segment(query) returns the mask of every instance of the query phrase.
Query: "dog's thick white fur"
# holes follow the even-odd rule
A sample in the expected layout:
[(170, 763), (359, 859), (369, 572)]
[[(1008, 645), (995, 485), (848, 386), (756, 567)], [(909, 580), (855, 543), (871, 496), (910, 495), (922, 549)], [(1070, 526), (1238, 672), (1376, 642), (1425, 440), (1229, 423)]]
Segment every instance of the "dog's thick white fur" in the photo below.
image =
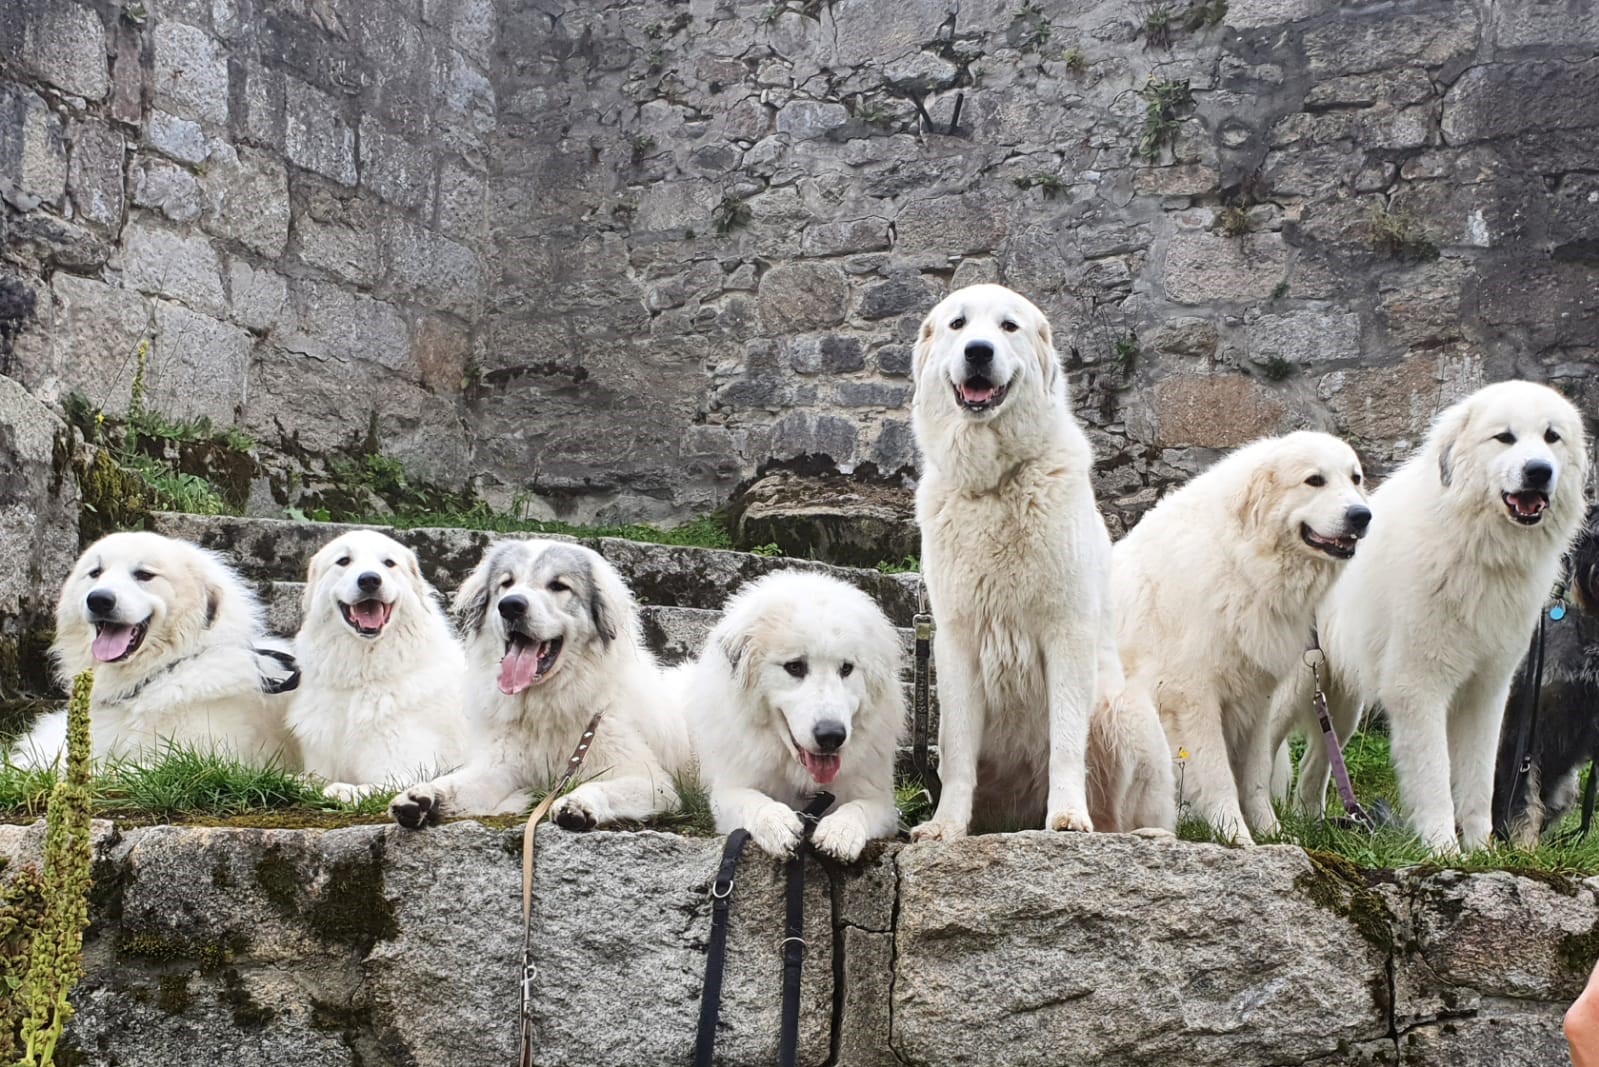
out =
[(467, 709), (474, 731), (471, 751), (463, 767), (395, 796), (390, 811), (401, 824), (413, 828), (447, 815), (519, 812), (558, 780), (592, 715), (605, 713), (577, 780), (582, 783), (555, 802), (550, 813), (564, 827), (578, 829), (643, 818), (676, 808), (678, 801), (673, 775), (692, 768), (692, 749), (679, 700), (642, 641), (635, 603), (621, 576), (599, 554), (578, 545), (539, 540), (496, 542), (456, 594), (454, 606), (465, 641), (467, 661)]
[(1090, 484), (1091, 447), (1065, 405), (1065, 380), (1045, 316), (1025, 298), (999, 285), (976, 285), (951, 293), (924, 320), (915, 349), (913, 425), (923, 464), (917, 495), (924, 575), (936, 624), (935, 647), (941, 714), (939, 734), (942, 793), (935, 816), (912, 832), (916, 839), (951, 839), (979, 827), (1044, 826), (1058, 830), (1093, 830), (1086, 784), (1091, 715), (1102, 691), (1104, 715), (1134, 717), (1128, 722), (1108, 721), (1098, 736), (1114, 743), (1102, 757), (1133, 761), (1125, 768), (1094, 763), (1109, 782), (1099, 793), (1126, 803), (1126, 786), (1171, 775), (1150, 707), (1111, 698), (1121, 686), (1109, 621), (1110, 542)]
[(742, 589), (730, 602), (689, 675), (687, 704), (701, 771), (720, 833), (744, 826), (757, 846), (772, 855), (790, 856), (804, 831), (797, 810), (820, 789), (834, 794), (835, 804), (814, 829), (814, 846), (846, 862), (857, 858), (869, 839), (894, 835), (899, 824), (893, 789), (895, 751), (905, 726), (906, 708), (899, 678), (900, 646), (892, 624), (866, 594), (834, 578), (790, 570), (771, 574)]
[[(94, 757), (152, 758), (169, 744), (232, 756), (253, 763), (281, 762), (293, 766), (298, 759), (285, 724), (289, 695), (271, 695), (265, 690), (290, 679), (291, 667), (262, 650), (288, 651), (266, 635), (259, 599), (217, 555), (189, 543), (146, 532), (114, 533), (92, 544), (77, 560), (60, 593), (52, 654), (63, 686), (85, 669), (95, 672), (91, 708)], [(65, 713), (54, 713), (41, 719), (17, 747), (15, 758), (25, 765), (50, 765), (58, 759), (65, 744)]]
[[(1340, 737), (1347, 738), (1363, 706), (1381, 705), (1387, 715), (1402, 804), (1417, 834), (1437, 852), (1476, 848), (1488, 839), (1494, 758), (1505, 701), (1513, 674), (1558, 572), (1561, 556), (1581, 526), (1588, 459), (1581, 417), (1569, 402), (1546, 386), (1510, 380), (1485, 387), (1439, 414), (1421, 449), (1372, 494), (1372, 532), (1327, 599), (1321, 614), (1321, 638), (1330, 669), (1329, 704)], [(1321, 744), (1308, 746), (1296, 794), (1301, 806), (1320, 811), (1325, 799), (1328, 765)]]
[(377, 531), (359, 530), (341, 534), (316, 553), (309, 561), (301, 627), (294, 646), (303, 675), (289, 714), (289, 727), (299, 743), (305, 771), (324, 779), (327, 795), (350, 802), (386, 783), (456, 767), (467, 755), (468, 727), (464, 711), (465, 657), (433, 590), (423, 577), (414, 552)]
[(1187, 751), (1182, 773), (1183, 801), (1222, 834), (1245, 844), (1252, 840), (1248, 827), (1268, 835), (1278, 829), (1270, 794), (1277, 738), (1271, 718), (1272, 696), (1280, 682), (1300, 670), (1318, 606), (1371, 522), (1358, 457), (1346, 443), (1324, 433), (1301, 432), (1257, 441), (1234, 452), (1161, 500), (1114, 549), (1112, 571), (1118, 647), (1131, 694), (1154, 702), (1173, 752)]

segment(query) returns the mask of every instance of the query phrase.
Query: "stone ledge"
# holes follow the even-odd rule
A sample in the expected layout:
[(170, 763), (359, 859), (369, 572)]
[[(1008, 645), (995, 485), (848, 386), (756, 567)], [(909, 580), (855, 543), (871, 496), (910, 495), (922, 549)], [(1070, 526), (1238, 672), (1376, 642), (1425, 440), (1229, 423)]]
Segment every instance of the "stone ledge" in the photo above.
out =
[[(940, 845), (878, 845), (851, 868), (811, 863), (800, 1062), (808, 1064), (1221, 1064), (1256, 1067), (1293, 1062), (1416, 1064), (1529, 1062), (1534, 1050), (1558, 1057), (1560, 1014), (1585, 977), (1599, 920), (1592, 880), (1451, 872), (1363, 872), (1285, 845), (1244, 850), (1118, 835), (1064, 836), (1031, 831)], [(95, 912), (71, 1035), (79, 1048), (125, 1064), (411, 1063), (417, 1066), (508, 1061), (516, 1034), (519, 834), (466, 820), (417, 834), (377, 825), (320, 831), (158, 826), (121, 832), (98, 823)], [(541, 830), (536, 913), (538, 1064), (687, 1063), (692, 1048), (709, 918), (707, 891), (722, 842), (653, 832), (572, 834)], [(751, 851), (739, 869), (720, 1051), (726, 1065), (771, 1063), (775, 1050), (782, 892), (780, 865)], [(42, 827), (0, 826), (0, 852), (17, 865), (37, 858)]]

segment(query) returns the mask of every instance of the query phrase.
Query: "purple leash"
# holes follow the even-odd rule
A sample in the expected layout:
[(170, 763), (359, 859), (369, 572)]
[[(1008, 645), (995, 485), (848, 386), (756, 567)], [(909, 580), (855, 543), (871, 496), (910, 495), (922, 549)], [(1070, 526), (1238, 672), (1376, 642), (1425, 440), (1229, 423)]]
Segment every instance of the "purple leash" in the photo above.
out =
[(1347, 815), (1368, 830), (1375, 829), (1375, 822), (1359, 803), (1354, 791), (1342, 753), (1341, 743), (1331, 720), (1327, 700), (1322, 686), (1319, 667), (1326, 657), (1320, 646), (1316, 630), (1313, 626), (1305, 658), (1306, 664), (1312, 675), (1314, 686), (1312, 706), (1318, 720), (1335, 784)]

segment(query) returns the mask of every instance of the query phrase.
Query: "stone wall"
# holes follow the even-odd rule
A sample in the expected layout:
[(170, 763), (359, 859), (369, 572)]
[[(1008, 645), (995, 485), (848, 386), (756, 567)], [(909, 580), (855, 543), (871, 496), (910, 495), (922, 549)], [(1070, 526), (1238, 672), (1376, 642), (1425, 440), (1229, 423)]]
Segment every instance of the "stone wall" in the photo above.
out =
[(8, 356), (9, 371), (46, 399), (77, 388), (114, 411), (124, 399), (137, 340), (153, 336), (151, 380), (161, 406), (247, 427), (269, 462), (314, 482), (319, 458), (338, 448), (383, 450), (423, 477), (572, 518), (672, 518), (712, 509), (764, 463), (800, 460), (887, 475), (910, 468), (908, 351), (918, 317), (950, 285), (996, 278), (1027, 292), (1055, 319), (1080, 414), (1093, 428), (1114, 525), (1223, 448), (1272, 430), (1310, 425), (1348, 434), (1379, 472), (1410, 445), (1435, 409), (1482, 381), (1516, 374), (1556, 382), (1593, 408), (1599, 401), (1599, 188), (1591, 148), (1599, 131), (1599, 13), (1584, 0), (1411, 0), (1373, 5), (1313, 0), (747, 0), (145, 0), (141, 3), (11, 0), (22, 13), (0, 25), (0, 273), (30, 285), (37, 309)]
[[(952, 845), (877, 846), (852, 867), (808, 867), (800, 1062), (815, 1067), (1006, 1067), (1308, 1064), (1426, 1067), (1567, 1063), (1559, 1020), (1593, 963), (1599, 914), (1594, 880), (1434, 871), (1364, 873), (1287, 846), (1241, 850), (1115, 835), (1067, 836), (1032, 833), (975, 838)], [(467, 821), (417, 833), (373, 825), (324, 831), (160, 827), (98, 832), (93, 919), (70, 1038), (86, 1062), (165, 1066), (306, 1064), (425, 1067), (514, 1062), (518, 1002), (520, 835)], [(577, 835), (541, 830), (535, 916), (537, 1064), (566, 1067), (682, 1064), (691, 1061), (719, 840), (649, 832)], [(719, 1061), (731, 1067), (775, 1063), (783, 899), (780, 865), (750, 850), (736, 880)], [(15, 867), (37, 860), (43, 827), (0, 826), (0, 852)]]

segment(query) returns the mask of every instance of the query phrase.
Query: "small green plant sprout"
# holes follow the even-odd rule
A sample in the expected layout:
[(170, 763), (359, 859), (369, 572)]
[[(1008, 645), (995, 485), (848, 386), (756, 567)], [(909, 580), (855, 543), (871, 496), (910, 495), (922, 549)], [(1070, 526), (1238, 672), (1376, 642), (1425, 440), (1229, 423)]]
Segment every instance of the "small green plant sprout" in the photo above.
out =
[(713, 225), (716, 233), (725, 236), (748, 225), (752, 218), (752, 213), (747, 203), (732, 195), (725, 195), (713, 212)]
[(1136, 331), (1130, 330), (1115, 339), (1112, 362), (1124, 378), (1130, 376), (1136, 368), (1137, 361), (1141, 353), (1141, 349)]
[(1061, 60), (1069, 71), (1075, 75), (1080, 75), (1087, 70), (1087, 57), (1080, 47), (1072, 46), (1062, 51)]
[(1052, 26), (1044, 12), (1036, 0), (1025, 0), (1014, 14), (1019, 26), (1015, 39), (1020, 51), (1041, 50), (1048, 44), (1052, 34)]
[(1025, 191), (1035, 188), (1042, 190), (1045, 199), (1050, 200), (1070, 197), (1070, 187), (1058, 175), (1047, 172), (1040, 172), (1015, 178), (1012, 183), (1019, 189)]
[(1141, 29), (1147, 48), (1158, 48), (1169, 51), (1172, 44), (1173, 11), (1163, 3), (1156, 3), (1147, 7)]
[(1217, 213), (1213, 222), (1214, 229), (1222, 235), (1230, 238), (1243, 236), (1251, 231), (1251, 222), (1248, 210), (1236, 204), (1224, 207)]
[(631, 160), (634, 165), (640, 164), (657, 146), (657, 141), (652, 135), (641, 133), (632, 133), (628, 138)]
[(785, 556), (782, 549), (777, 543), (768, 543), (763, 545), (752, 547), (750, 551), (752, 555), (765, 558), (779, 558)]
[(1372, 248), (1378, 253), (1398, 260), (1413, 262), (1437, 259), (1440, 251), (1417, 218), (1408, 212), (1385, 205), (1374, 205), (1368, 215), (1367, 224)]
[(1187, 32), (1195, 32), (1205, 28), (1219, 25), (1225, 18), (1228, 11), (1228, 0), (1201, 0), (1190, 4), (1184, 16), (1183, 27)]
[(1145, 85), (1137, 94), (1145, 103), (1145, 121), (1137, 155), (1148, 162), (1155, 162), (1173, 141), (1182, 119), (1192, 108), (1193, 100), (1189, 80), (1156, 79), (1152, 73)]
[(1298, 370), (1297, 365), (1280, 354), (1274, 353), (1264, 358), (1256, 361), (1262, 377), (1266, 380), (1272, 382), (1281, 382), (1294, 375)]
[(1274, 286), (1270, 296), (1271, 301), (1281, 300), (1289, 294), (1289, 285), (1287, 281), (1283, 281)]
[(757, 19), (763, 25), (769, 25), (775, 23), (786, 10), (786, 6), (781, 3), (773, 3), (764, 10)]
[(854, 111), (854, 117), (858, 122), (869, 126), (886, 127), (891, 125), (897, 120), (898, 116), (894, 109), (877, 101), (862, 101)]

